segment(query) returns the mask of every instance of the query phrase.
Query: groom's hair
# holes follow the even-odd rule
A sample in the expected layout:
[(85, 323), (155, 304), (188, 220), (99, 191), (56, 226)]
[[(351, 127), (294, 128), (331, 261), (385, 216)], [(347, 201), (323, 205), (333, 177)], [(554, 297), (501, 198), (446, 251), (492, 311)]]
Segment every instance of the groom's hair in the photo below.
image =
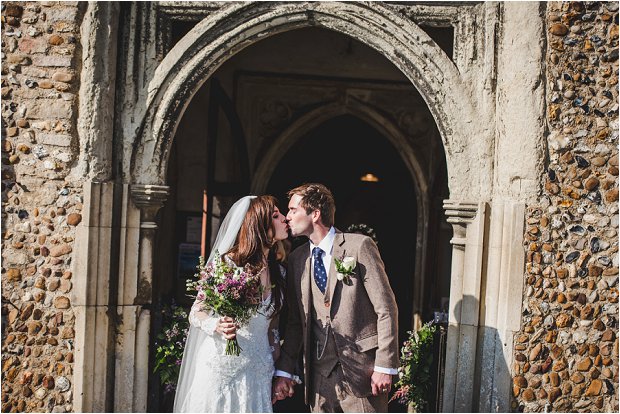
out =
[(334, 222), (335, 210), (336, 210), (334, 198), (330, 190), (322, 184), (316, 183), (307, 183), (293, 189), (287, 193), (289, 199), (294, 195), (300, 195), (302, 198), (299, 205), (304, 208), (307, 214), (309, 214), (313, 211), (318, 209), (321, 214), (321, 221), (324, 226), (329, 227), (333, 226)]

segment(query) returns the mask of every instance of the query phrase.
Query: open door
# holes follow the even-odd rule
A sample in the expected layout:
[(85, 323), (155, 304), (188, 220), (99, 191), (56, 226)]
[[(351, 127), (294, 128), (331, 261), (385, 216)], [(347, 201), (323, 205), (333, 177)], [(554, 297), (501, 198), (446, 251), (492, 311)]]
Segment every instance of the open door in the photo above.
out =
[[(249, 194), (250, 186), (250, 172), (248, 150), (242, 126), (233, 102), (216, 78), (212, 78), (210, 82), (209, 106), (208, 113), (206, 187), (203, 191), (203, 215), (202, 224), (201, 255), (205, 257), (210, 253), (210, 248), (220, 223), (232, 204), (241, 197)], [(230, 159), (231, 155), (236, 158), (236, 162), (222, 162), (218, 160)]]

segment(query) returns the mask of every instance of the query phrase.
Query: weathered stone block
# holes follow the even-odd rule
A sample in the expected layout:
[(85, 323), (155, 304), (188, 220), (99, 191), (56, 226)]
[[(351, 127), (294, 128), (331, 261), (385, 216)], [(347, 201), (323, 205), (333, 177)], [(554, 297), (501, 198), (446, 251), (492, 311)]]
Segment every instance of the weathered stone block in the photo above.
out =
[(596, 396), (600, 395), (602, 388), (603, 384), (601, 380), (596, 379), (591, 382), (586, 391), (585, 395), (590, 397), (592, 396)]
[(605, 193), (605, 200), (609, 203), (613, 203), (618, 201), (618, 194), (619, 196), (618, 188), (615, 188)]
[(63, 44), (61, 43), (64, 43), (64, 39), (63, 37), (56, 34), (52, 34), (48, 39), (48, 43), (51, 45), (56, 46)]
[(63, 293), (67, 293), (71, 290), (72, 286), (72, 282), (66, 279), (62, 279), (60, 282), (60, 285), (59, 290)]
[(72, 213), (67, 216), (67, 224), (72, 226), (76, 226), (77, 225), (81, 222), (82, 218), (81, 214), (77, 213)]
[(36, 321), (32, 321), (28, 323), (27, 324), (27, 330), (29, 335), (35, 335), (41, 330), (42, 326), (41, 322)]
[(531, 402), (531, 401), (535, 400), (535, 396), (533, 391), (532, 390), (528, 388), (529, 389), (525, 389), (521, 395), (521, 398), (527, 402)]
[(549, 402), (553, 403), (556, 400), (562, 395), (562, 393), (560, 389), (554, 387), (549, 390), (548, 397)]
[(5, 6), (4, 14), (7, 16), (14, 17), (21, 17), (23, 13), (23, 7), (20, 5), (10, 4)]
[(62, 256), (71, 252), (72, 251), (72, 247), (67, 243), (52, 247), (50, 250), (50, 256), (55, 257), (57, 257)]
[(52, 76), (52, 80), (59, 82), (62, 82), (69, 83), (73, 81), (73, 75), (69, 73), (63, 72), (55, 72)]
[(38, 86), (42, 89), (50, 89), (54, 86), (52, 82), (48, 80), (42, 80), (38, 82)]
[(73, 328), (69, 327), (65, 327), (62, 332), (61, 337), (63, 339), (71, 339), (75, 337), (75, 332)]
[(34, 305), (33, 303), (29, 303), (24, 305), (21, 311), (20, 319), (23, 321), (27, 320), (32, 314), (33, 313)]
[(66, 147), (70, 146), (72, 139), (71, 135), (61, 134), (56, 134), (38, 133), (37, 136), (37, 141), (42, 144), (52, 145), (57, 146)]
[(520, 388), (527, 388), (528, 384), (526, 378), (523, 376), (516, 376), (513, 380), (514, 385)]
[(6, 273), (6, 276), (7, 280), (12, 282), (21, 280), (21, 270), (18, 268), (9, 268)]
[(72, 56), (44, 55), (40, 56), (38, 55), (34, 55), (32, 61), (34, 65), (40, 67), (62, 67), (67, 68), (72, 66)]
[(8, 320), (9, 324), (13, 324), (13, 323), (17, 318), (19, 314), (19, 312), (17, 309), (13, 309), (9, 312), (8, 316)]
[(603, 334), (601, 338), (602, 341), (612, 341), (615, 339), (616, 335), (614, 331), (610, 329), (607, 329)]
[(52, 102), (45, 99), (41, 99), (35, 101), (28, 105), (27, 116), (32, 119), (67, 119), (72, 117), (74, 109), (72, 103), (63, 101), (56, 100)]
[(556, 23), (551, 26), (549, 30), (550, 33), (557, 36), (564, 36), (568, 33), (568, 29), (565, 25), (560, 23)]
[(585, 372), (589, 370), (592, 365), (592, 360), (588, 357), (577, 363), (576, 367), (578, 371), (580, 371)]
[(77, 14), (77, 7), (54, 7), (46, 10), (47, 20), (45, 20), (49, 23), (64, 22), (75, 22)]
[(42, 54), (47, 52), (48, 46), (44, 39), (40, 38), (25, 38), (20, 40), (18, 44), (19, 51), (23, 53), (30, 54)]

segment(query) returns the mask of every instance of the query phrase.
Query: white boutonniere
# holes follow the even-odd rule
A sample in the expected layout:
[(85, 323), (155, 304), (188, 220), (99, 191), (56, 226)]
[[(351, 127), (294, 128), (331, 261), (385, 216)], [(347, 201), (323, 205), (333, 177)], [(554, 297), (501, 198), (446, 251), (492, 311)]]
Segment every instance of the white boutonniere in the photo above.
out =
[(337, 273), (337, 279), (346, 283), (350, 283), (350, 276), (355, 274), (354, 270), (357, 264), (355, 257), (346, 256), (341, 258), (342, 259), (335, 258), (335, 265)]

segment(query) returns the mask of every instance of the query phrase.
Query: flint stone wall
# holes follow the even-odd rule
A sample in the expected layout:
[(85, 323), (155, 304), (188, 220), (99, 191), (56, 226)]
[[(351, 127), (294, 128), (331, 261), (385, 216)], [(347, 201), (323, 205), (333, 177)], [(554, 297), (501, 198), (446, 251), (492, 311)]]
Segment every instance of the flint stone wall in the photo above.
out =
[[(526, 262), (523, 302), (522, 331), (514, 337), (513, 408), (528, 411), (618, 411), (618, 181), (618, 3), (604, 3), (549, 3), (547, 11), (547, 74), (548, 168), (538, 184), (543, 189), (539, 202), (528, 207), (525, 238)], [(82, 221), (82, 176), (93, 174), (85, 166), (93, 158), (105, 157), (100, 143), (80, 144), (77, 121), (83, 44), (79, 32), (86, 6), (75, 2), (2, 2), (2, 11), (2, 324), (2, 411), (72, 412), (74, 325), (71, 264), (76, 226)]]
[(76, 226), (80, 223), (82, 207), (81, 183), (68, 179), (69, 172), (78, 155), (76, 125), (80, 63), (80, 49), (79, 32), (82, 9), (77, 2), (2, 2), (2, 11), (2, 244), (2, 412), (72, 412), (72, 386), (74, 338), (74, 315), (71, 302), (72, 284), (71, 260)]
[(618, 412), (618, 93), (618, 2), (552, 2), (547, 5), (547, 76), (548, 164), (540, 203), (528, 207), (524, 245), (527, 251), (522, 331), (515, 336), (513, 394), (519, 407), (527, 412), (554, 411)]

